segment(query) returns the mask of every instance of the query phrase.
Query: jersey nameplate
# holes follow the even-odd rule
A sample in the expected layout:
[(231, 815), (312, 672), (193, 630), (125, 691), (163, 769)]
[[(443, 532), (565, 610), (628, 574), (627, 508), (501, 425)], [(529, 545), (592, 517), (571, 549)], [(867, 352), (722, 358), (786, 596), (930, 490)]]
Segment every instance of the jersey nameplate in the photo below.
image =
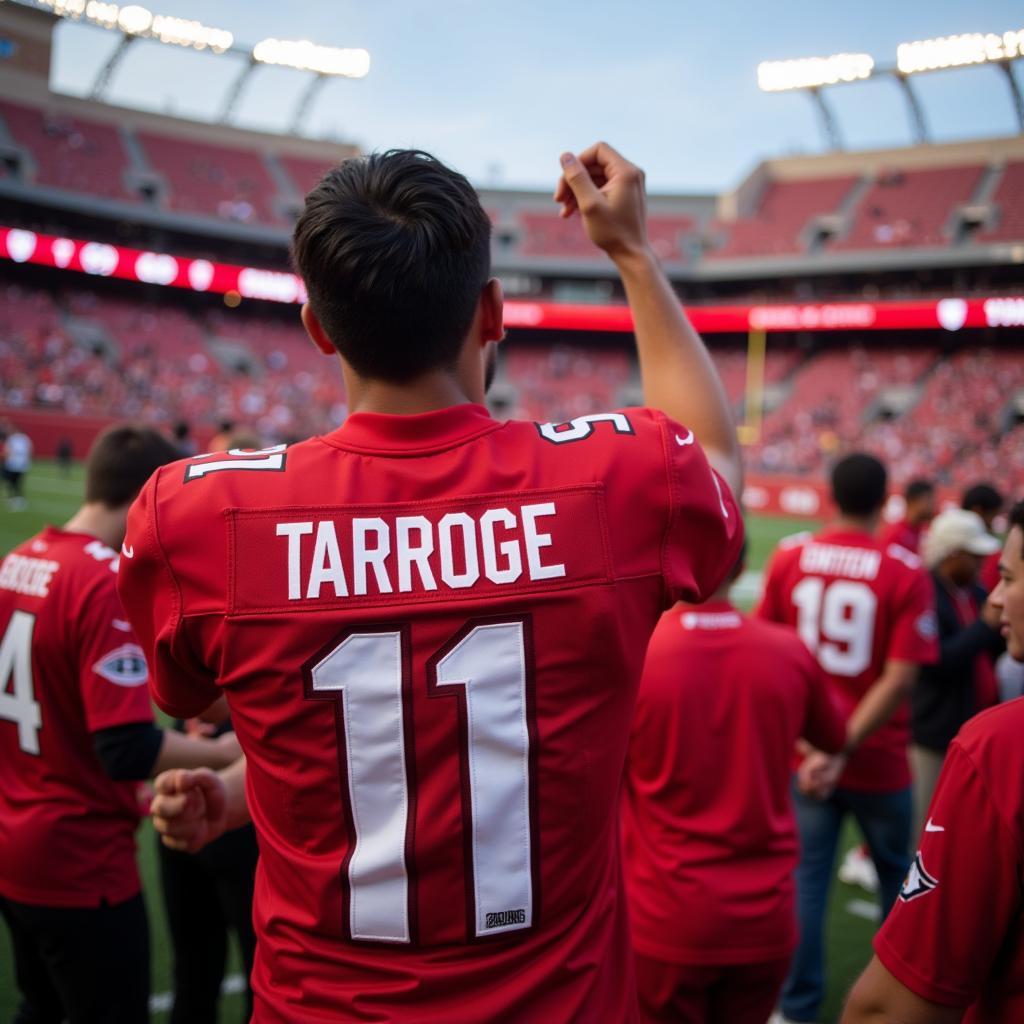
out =
[(229, 510), (229, 614), (392, 605), (421, 601), (453, 601), (608, 582), (612, 575), (602, 486), (587, 485), (562, 489), (450, 499), (438, 503), (241, 510)]

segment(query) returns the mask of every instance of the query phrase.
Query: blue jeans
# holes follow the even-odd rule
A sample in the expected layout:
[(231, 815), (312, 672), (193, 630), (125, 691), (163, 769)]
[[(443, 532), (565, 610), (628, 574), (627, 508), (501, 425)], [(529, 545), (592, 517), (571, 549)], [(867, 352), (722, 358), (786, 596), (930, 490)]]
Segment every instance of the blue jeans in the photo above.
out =
[(839, 788), (829, 800), (821, 801), (801, 795), (793, 785), (793, 795), (801, 843), (801, 856), (796, 875), (799, 933), (799, 943), (782, 993), (781, 1006), (786, 1018), (801, 1022), (816, 1021), (825, 992), (824, 943), (825, 918), (841, 827), (848, 812), (853, 815), (866, 841), (879, 876), (882, 916), (886, 916), (897, 898), (909, 866), (908, 852), (912, 817), (912, 792), (910, 787), (891, 793), (873, 793)]

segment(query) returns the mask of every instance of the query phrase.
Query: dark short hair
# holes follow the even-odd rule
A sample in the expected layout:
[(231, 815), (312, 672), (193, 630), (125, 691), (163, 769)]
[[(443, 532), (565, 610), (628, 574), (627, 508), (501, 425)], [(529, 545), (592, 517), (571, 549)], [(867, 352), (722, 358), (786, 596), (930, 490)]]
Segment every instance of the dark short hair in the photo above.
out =
[(1012, 506), (1009, 515), (1009, 529), (1016, 527), (1024, 531), (1024, 501), (1019, 501)]
[(869, 516), (881, 510), (885, 503), (887, 494), (887, 473), (884, 465), (875, 457), (865, 453), (853, 453), (838, 461), (832, 470), (831, 485), (833, 498), (842, 514), (858, 517)]
[(181, 458), (181, 453), (168, 439), (152, 428), (128, 424), (107, 428), (94, 442), (87, 457), (85, 496), (87, 502), (98, 502), (110, 508), (120, 508), (133, 501), (153, 472), (161, 466)]
[(935, 486), (932, 481), (924, 478), (918, 478), (909, 482), (906, 487), (904, 493), (905, 501), (910, 502), (915, 501), (923, 497), (935, 494)]
[(292, 236), (292, 262), (306, 284), (310, 306), (328, 338), (358, 374), (370, 378), (403, 383), (433, 369), (453, 367), (490, 273), (490, 222), (468, 180), (424, 151), (394, 150), (348, 160), (331, 170), (308, 195)]
[(972, 486), (965, 491), (962, 497), (961, 507), (965, 509), (974, 509), (978, 508), (994, 515), (1003, 507), (1004, 497), (995, 487), (987, 483), (980, 483)]

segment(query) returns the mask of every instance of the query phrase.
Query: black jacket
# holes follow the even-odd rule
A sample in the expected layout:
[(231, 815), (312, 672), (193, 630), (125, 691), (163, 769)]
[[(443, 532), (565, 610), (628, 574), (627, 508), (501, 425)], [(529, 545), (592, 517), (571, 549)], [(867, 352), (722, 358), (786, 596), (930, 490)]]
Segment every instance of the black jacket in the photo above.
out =
[[(942, 753), (964, 723), (976, 713), (974, 694), (975, 660), (979, 654), (999, 655), (1003, 648), (1003, 641), (998, 631), (990, 627), (979, 618), (966, 628), (962, 625), (952, 596), (940, 580), (932, 573), (935, 595), (941, 659), (934, 665), (922, 666), (912, 694), (912, 733), (913, 743)], [(979, 585), (973, 585), (971, 589), (980, 608), (985, 600), (987, 591)]]

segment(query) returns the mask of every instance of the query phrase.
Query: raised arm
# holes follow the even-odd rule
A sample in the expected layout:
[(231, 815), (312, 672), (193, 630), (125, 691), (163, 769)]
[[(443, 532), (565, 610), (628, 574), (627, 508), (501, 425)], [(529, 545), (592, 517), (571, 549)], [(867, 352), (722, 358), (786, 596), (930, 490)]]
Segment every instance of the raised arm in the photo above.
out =
[(554, 194), (564, 218), (579, 212), (589, 238), (613, 260), (622, 279), (633, 317), (645, 403), (692, 429), (714, 467), (729, 484), (738, 499), (742, 492), (742, 462), (733, 416), (724, 388), (704, 343), (689, 322), (648, 241), (646, 226), (646, 204), (643, 172), (606, 143), (597, 143), (578, 155), (567, 153), (561, 157), (563, 173)]

